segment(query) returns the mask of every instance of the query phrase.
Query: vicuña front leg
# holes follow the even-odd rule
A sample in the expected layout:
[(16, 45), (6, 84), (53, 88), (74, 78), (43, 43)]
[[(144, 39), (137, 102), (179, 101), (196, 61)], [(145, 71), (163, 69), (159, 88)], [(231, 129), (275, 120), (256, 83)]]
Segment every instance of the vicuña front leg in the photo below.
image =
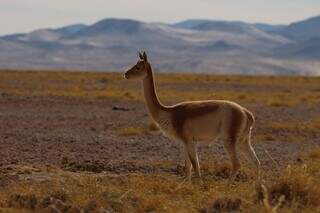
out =
[(190, 163), (191, 161), (192, 166), (194, 169), (196, 176), (196, 177), (201, 178), (200, 168), (198, 156), (196, 148), (196, 143), (192, 141), (190, 141), (185, 144), (185, 148), (187, 151), (189, 157)]
[(240, 167), (240, 163), (237, 156), (236, 151), (236, 140), (228, 139), (226, 140), (224, 140), (224, 146), (226, 150), (227, 151), (231, 161), (232, 165), (232, 171), (230, 180), (233, 181), (235, 180), (237, 173)]
[(186, 147), (184, 151), (185, 165), (185, 169), (186, 179), (187, 177), (190, 182), (191, 180), (191, 174), (192, 166), (189, 156), (187, 149)]

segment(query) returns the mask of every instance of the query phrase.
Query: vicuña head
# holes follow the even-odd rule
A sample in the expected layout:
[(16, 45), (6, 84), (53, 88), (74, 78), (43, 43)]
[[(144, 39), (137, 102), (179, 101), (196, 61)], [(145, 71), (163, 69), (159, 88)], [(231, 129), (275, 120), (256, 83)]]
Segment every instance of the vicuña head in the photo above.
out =
[(139, 59), (137, 63), (124, 74), (124, 77), (127, 79), (143, 79), (149, 75), (147, 74), (151, 74), (152, 73), (148, 73), (148, 67), (150, 67), (150, 65), (148, 61), (147, 56), (145, 52), (144, 51), (142, 55), (139, 51)]
[(196, 149), (196, 142), (201, 141), (213, 141), (217, 138), (223, 139), (227, 153), (229, 154), (232, 164), (232, 177), (234, 178), (240, 166), (235, 145), (239, 146), (249, 158), (256, 166), (258, 171), (260, 167), (260, 163), (251, 145), (250, 139), (251, 131), (254, 122), (254, 118), (251, 112), (245, 108), (233, 102), (225, 100), (206, 100), (182, 102), (172, 106), (163, 105), (159, 100), (155, 88), (154, 78), (152, 68), (145, 52), (142, 55), (139, 51), (139, 59), (137, 63), (124, 74), (125, 78), (130, 79), (141, 79), (143, 84), (143, 88), (145, 100), (148, 109), (151, 116), (163, 132), (170, 138), (183, 143), (185, 148), (185, 163), (186, 173), (189, 178), (191, 177), (191, 169), (194, 168), (197, 177), (201, 177), (198, 157)]

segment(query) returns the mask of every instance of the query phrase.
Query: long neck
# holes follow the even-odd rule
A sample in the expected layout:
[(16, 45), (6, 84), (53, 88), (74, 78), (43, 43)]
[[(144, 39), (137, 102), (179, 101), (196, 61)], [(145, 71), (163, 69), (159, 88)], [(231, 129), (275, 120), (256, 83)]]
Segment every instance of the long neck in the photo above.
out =
[(165, 107), (159, 100), (155, 89), (155, 85), (153, 73), (153, 72), (151, 67), (149, 63), (147, 66), (148, 75), (143, 81), (143, 87), (145, 99), (147, 106), (151, 115), (154, 120), (157, 120), (161, 111), (162, 111), (166, 108)]

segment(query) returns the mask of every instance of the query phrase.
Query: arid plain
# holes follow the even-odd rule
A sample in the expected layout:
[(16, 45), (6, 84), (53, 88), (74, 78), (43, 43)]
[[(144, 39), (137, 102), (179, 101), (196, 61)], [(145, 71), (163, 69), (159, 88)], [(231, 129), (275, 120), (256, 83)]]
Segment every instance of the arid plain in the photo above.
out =
[[(11, 71), (1, 70), (0, 77), (0, 212), (185, 212), (218, 212), (222, 211), (245, 212), (271, 212), (273, 207), (279, 204), (278, 212), (320, 212), (320, 77), (227, 76), (180, 74), (156, 74), (157, 89), (161, 100), (167, 104), (173, 104), (184, 100), (223, 99), (231, 100), (241, 104), (254, 113), (256, 122), (253, 132), (253, 145), (262, 163), (262, 181), (258, 183), (254, 179), (253, 166), (241, 155), (242, 168), (234, 183), (229, 182), (230, 169), (229, 162), (221, 141), (199, 146), (200, 163), (203, 176), (203, 183), (190, 183), (184, 180), (183, 167), (183, 145), (171, 141), (161, 134), (149, 118), (144, 102), (140, 83), (124, 80), (121, 73), (68, 72), (48, 71)], [(266, 191), (262, 190), (261, 185), (266, 187)]]

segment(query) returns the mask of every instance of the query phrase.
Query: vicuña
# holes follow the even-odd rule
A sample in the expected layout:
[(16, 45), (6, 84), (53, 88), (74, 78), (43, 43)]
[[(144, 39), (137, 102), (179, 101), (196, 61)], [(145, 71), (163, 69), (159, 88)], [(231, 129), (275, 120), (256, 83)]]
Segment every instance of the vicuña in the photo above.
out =
[(260, 163), (250, 142), (251, 132), (254, 122), (254, 117), (252, 113), (245, 108), (236, 103), (225, 100), (208, 100), (183, 102), (172, 106), (166, 106), (159, 101), (155, 87), (154, 76), (151, 65), (144, 51), (142, 55), (139, 51), (139, 60), (134, 66), (125, 73), (124, 77), (127, 79), (138, 79), (142, 80), (145, 100), (150, 114), (161, 130), (171, 139), (177, 141), (182, 142), (185, 148), (185, 169), (187, 177), (191, 180), (191, 171), (193, 167), (197, 177), (201, 178), (198, 155), (196, 149), (196, 143), (200, 141), (213, 141), (218, 138), (224, 140), (224, 146), (230, 158), (232, 165), (232, 173), (231, 178), (235, 177), (240, 167), (240, 163), (236, 151), (236, 146), (239, 146), (243, 152), (254, 164), (258, 173), (260, 168)]

